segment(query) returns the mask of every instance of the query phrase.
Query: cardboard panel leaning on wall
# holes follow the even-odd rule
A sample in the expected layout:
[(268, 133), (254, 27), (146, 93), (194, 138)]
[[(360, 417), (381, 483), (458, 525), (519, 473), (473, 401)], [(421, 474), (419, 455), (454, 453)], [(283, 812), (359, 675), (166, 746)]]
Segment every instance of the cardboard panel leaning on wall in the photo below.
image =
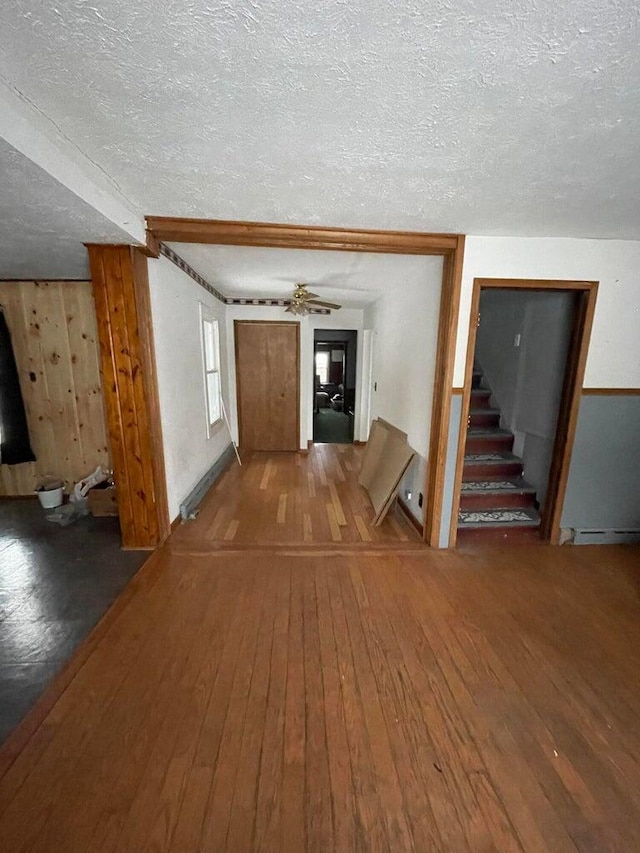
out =
[(149, 261), (149, 278), (158, 385), (159, 391), (170, 519), (174, 520), (179, 514), (180, 505), (206, 472), (213, 466), (230, 443), (230, 437), (223, 420), (216, 424), (208, 438), (200, 324), (200, 305), (204, 305), (208, 314), (218, 319), (220, 344), (220, 368), (223, 398), (226, 406), (228, 399), (225, 306), (164, 257)]
[(110, 466), (100, 375), (95, 311), (91, 283), (87, 281), (19, 281), (0, 283), (0, 298), (11, 334), (36, 462), (13, 466), (0, 465), (0, 494), (11, 496), (32, 494), (40, 477), (49, 473), (62, 477), (68, 488), (99, 465)]

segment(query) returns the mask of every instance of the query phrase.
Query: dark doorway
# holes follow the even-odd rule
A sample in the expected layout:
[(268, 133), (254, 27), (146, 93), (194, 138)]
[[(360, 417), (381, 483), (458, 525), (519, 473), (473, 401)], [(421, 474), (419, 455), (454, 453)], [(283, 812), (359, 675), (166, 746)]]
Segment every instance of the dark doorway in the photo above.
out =
[(317, 443), (352, 443), (354, 435), (354, 420), (355, 412), (357, 332), (353, 330), (327, 330), (319, 329), (314, 331), (314, 399), (313, 440)]

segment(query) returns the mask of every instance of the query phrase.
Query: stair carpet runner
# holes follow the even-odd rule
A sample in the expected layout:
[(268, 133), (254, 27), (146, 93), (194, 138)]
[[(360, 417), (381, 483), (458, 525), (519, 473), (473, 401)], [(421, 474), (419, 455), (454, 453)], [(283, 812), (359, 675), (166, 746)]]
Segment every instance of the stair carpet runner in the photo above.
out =
[(491, 407), (491, 390), (487, 387), (481, 370), (474, 368), (458, 519), (458, 530), (526, 527), (531, 528), (540, 526), (540, 517), (536, 507), (535, 489), (523, 479), (523, 461), (512, 453), (514, 437), (510, 431), (500, 428), (500, 409)]

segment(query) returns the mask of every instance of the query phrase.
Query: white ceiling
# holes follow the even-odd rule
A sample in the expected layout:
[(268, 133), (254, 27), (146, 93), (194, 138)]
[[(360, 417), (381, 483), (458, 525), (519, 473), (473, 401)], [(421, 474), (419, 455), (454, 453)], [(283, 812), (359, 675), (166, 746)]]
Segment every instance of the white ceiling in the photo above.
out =
[(84, 242), (129, 242), (127, 235), (78, 197), (56, 181), (47, 173), (0, 139), (0, 279), (87, 278), (89, 274), (88, 259)]
[(369, 253), (228, 246), (170, 243), (169, 246), (226, 296), (246, 298), (290, 298), (295, 283), (302, 282), (323, 299), (341, 304), (344, 308), (361, 308), (376, 300), (393, 285), (401, 297), (403, 284), (410, 282), (439, 280), (442, 266), (442, 257), (376, 254)]
[(0, 76), (47, 116), (80, 153), (98, 165), (143, 213), (469, 233), (640, 238), (640, 55), (639, 8), (636, 0), (324, 0), (311, 4), (305, 0), (154, 0), (153, 4), (103, 0), (98, 4), (75, 0), (35, 4), (31, 0), (17, 0), (4, 6), (0, 42)]

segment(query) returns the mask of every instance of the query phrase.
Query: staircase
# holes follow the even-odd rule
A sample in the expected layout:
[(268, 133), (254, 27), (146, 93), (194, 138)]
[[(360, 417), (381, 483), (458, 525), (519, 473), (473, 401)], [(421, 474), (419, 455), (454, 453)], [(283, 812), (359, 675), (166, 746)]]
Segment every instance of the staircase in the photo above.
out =
[(541, 521), (537, 508), (534, 488), (523, 479), (523, 461), (512, 453), (514, 437), (510, 431), (500, 428), (500, 409), (491, 407), (491, 390), (487, 387), (481, 370), (474, 368), (458, 519), (458, 530), (480, 530), (507, 531), (514, 528), (538, 528)]

